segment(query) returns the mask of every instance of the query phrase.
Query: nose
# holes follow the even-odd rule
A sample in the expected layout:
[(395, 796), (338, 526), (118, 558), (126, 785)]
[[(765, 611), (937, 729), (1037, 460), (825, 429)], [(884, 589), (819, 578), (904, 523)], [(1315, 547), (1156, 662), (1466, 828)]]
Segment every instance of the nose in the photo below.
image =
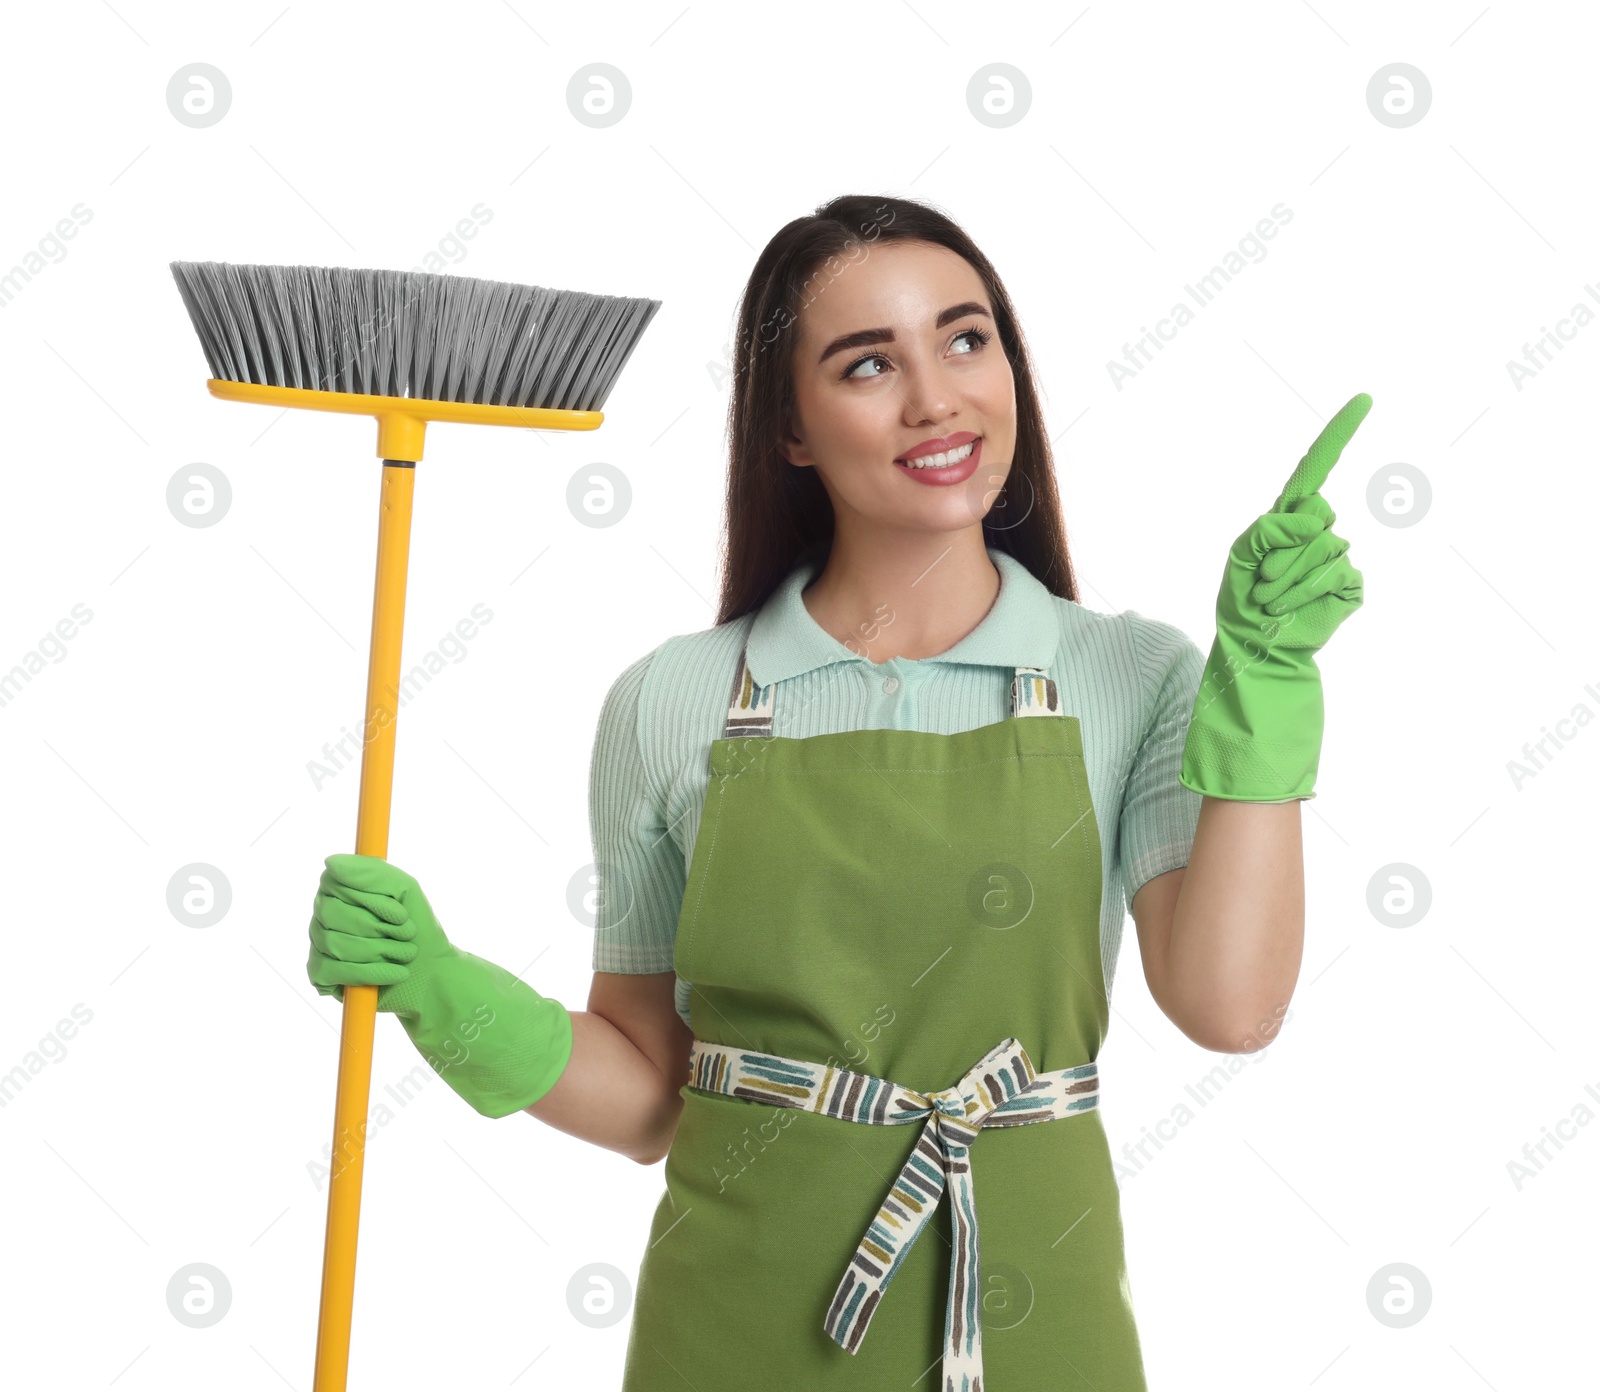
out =
[(901, 390), (905, 404), (904, 421), (909, 426), (918, 426), (947, 419), (954, 412), (954, 395), (951, 384), (936, 362), (926, 362), (907, 365), (901, 377)]

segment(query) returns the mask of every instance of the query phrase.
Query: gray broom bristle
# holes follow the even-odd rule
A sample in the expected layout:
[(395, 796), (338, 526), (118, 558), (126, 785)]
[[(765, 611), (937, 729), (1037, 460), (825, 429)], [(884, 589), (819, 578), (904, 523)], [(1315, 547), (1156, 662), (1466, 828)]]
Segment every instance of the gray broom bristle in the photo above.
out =
[(546, 409), (599, 410), (662, 301), (546, 288), (491, 280), (411, 271), (175, 261), (170, 267), (215, 379), (297, 388)]

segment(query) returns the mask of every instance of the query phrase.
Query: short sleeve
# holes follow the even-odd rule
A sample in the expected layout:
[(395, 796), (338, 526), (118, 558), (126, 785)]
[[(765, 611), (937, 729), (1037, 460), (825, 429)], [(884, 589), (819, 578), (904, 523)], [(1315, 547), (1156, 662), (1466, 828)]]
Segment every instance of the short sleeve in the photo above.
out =
[(668, 831), (669, 824), (641, 742), (640, 707), (646, 679), (655, 651), (629, 666), (614, 682), (603, 701), (592, 752), (589, 789), (589, 816), (597, 883), (592, 966), (595, 971), (637, 974), (672, 971), (675, 933), (686, 876), (681, 852)]
[(1196, 644), (1178, 627), (1128, 611), (1145, 699), (1145, 724), (1127, 776), (1118, 829), (1119, 868), (1129, 906), (1140, 886), (1155, 876), (1188, 864), (1203, 797), (1179, 782), (1183, 750), (1204, 667), (1204, 660)]

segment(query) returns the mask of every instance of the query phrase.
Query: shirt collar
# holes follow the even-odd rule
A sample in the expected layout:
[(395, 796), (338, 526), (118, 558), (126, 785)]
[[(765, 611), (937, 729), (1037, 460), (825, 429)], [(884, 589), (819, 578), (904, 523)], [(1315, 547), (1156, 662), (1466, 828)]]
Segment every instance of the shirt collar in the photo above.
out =
[[(989, 546), (986, 551), (1000, 575), (1000, 588), (992, 607), (977, 627), (948, 650), (922, 661), (1012, 667), (1022, 666), (1048, 668), (1057, 654), (1061, 633), (1054, 596), (1022, 563), (1006, 552)], [(814, 553), (795, 566), (759, 610), (748, 635), (746, 651), (751, 679), (762, 687), (836, 662), (869, 662), (828, 633), (810, 615), (800, 593), (820, 571), (826, 559)]]

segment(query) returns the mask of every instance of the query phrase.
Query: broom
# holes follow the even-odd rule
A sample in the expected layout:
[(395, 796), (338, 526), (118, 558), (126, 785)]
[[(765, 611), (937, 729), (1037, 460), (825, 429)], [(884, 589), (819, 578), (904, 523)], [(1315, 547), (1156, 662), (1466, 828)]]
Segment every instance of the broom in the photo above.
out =
[[(210, 393), (225, 400), (375, 416), (378, 424), (377, 454), (384, 461), (355, 853), (380, 858), (387, 856), (397, 709), (389, 701), (398, 690), (414, 476), (428, 421), (507, 425), (536, 429), (593, 430), (604, 420), (600, 407), (661, 302), (419, 272), (173, 261), (170, 268), (211, 370)], [(346, 1387), (364, 1146), (378, 987), (345, 987), (313, 1392), (343, 1392)]]

